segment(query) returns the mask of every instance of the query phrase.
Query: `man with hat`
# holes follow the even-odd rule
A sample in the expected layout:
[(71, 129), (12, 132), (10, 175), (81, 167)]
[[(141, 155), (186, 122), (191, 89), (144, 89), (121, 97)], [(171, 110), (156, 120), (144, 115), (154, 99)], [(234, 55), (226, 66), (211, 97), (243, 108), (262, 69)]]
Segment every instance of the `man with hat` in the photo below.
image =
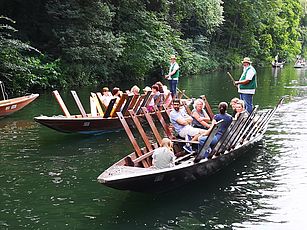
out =
[(239, 80), (240, 81), (235, 81), (235, 83), (238, 87), (238, 92), (240, 95), (240, 99), (244, 101), (245, 103), (246, 110), (250, 113), (252, 112), (253, 106), (253, 96), (255, 92), (257, 86), (256, 71), (252, 65), (251, 64), (250, 58), (246, 57), (245, 57), (242, 62), (243, 66), (243, 72)]
[(173, 98), (175, 98), (177, 94), (177, 88), (179, 76), (179, 66), (177, 62), (176, 61), (176, 57), (175, 55), (171, 55), (170, 60), (170, 66), (168, 75), (165, 75), (165, 78), (169, 80), (170, 90)]

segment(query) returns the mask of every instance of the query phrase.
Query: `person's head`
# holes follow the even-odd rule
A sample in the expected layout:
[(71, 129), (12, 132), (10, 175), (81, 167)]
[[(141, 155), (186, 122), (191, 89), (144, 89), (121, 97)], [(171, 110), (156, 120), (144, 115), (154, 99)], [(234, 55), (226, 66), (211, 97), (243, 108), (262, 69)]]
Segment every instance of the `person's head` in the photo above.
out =
[(235, 107), (236, 103), (241, 99), (234, 97), (236, 98), (234, 98), (230, 101), (230, 105), (231, 105), (233, 110), (235, 110)]
[(229, 105), (225, 102), (220, 102), (218, 107), (220, 114), (225, 114), (227, 110), (228, 106)]
[(197, 111), (201, 111), (204, 107), (205, 104), (203, 100), (199, 98), (197, 99), (196, 99), (193, 105), (194, 109), (199, 110)]
[(109, 88), (108, 87), (105, 87), (102, 89), (102, 93), (105, 95), (109, 95)]
[(151, 88), (148, 86), (146, 86), (143, 90), (144, 93), (147, 94), (147, 92), (151, 91)]
[(175, 55), (171, 55), (170, 58), (170, 62), (172, 63), (176, 62), (176, 56)]
[(252, 63), (250, 59), (251, 58), (245, 57), (242, 61), (243, 66), (248, 66)]
[(153, 85), (152, 85), (151, 89), (154, 94), (158, 92), (159, 90), (159, 86), (155, 84)]
[(174, 110), (179, 111), (181, 104), (180, 99), (174, 99), (173, 102), (173, 106)]
[(130, 92), (136, 95), (138, 95), (140, 90), (141, 89), (137, 86), (135, 85), (131, 88)]
[(112, 90), (112, 95), (115, 96), (119, 96), (120, 94), (120, 89), (118, 87), (114, 87)]
[(159, 87), (159, 91), (160, 93), (164, 93), (163, 86), (164, 85), (160, 82), (156, 82), (155, 84)]
[(238, 100), (235, 106), (236, 112), (239, 113), (243, 112), (245, 109), (245, 104), (243, 100)]
[(161, 142), (161, 147), (166, 147), (170, 149), (172, 149), (173, 145), (172, 141), (168, 138), (163, 138)]

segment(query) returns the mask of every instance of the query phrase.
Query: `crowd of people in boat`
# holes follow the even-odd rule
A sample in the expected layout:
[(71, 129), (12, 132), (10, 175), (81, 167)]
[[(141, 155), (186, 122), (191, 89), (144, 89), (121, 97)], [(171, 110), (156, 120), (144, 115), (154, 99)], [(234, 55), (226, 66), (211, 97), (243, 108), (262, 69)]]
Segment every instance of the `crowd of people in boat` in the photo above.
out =
[[(173, 100), (173, 108), (170, 114), (170, 119), (177, 137), (180, 138), (185, 139), (187, 143), (182, 147), (188, 154), (194, 154), (198, 153), (207, 139), (213, 127), (218, 121), (223, 120), (223, 123), (211, 142), (209, 149), (199, 158), (206, 159), (214, 147), (233, 120), (236, 120), (241, 113), (244, 117), (250, 115), (245, 108), (245, 104), (244, 101), (237, 98), (233, 98), (230, 103), (232, 112), (228, 113), (228, 102), (220, 102), (218, 106), (218, 113), (214, 115), (212, 121), (205, 109), (205, 103), (203, 99), (199, 98), (194, 101), (193, 107), (194, 107), (190, 115), (178, 99)], [(153, 157), (153, 167), (160, 169), (174, 166), (174, 163), (176, 158), (172, 146), (172, 141), (165, 137), (162, 142), (162, 146), (154, 150)], [(198, 141), (197, 149), (193, 149), (190, 143), (193, 141)]]
[[(167, 86), (163, 85), (160, 81), (155, 83), (151, 87), (147, 86), (142, 90), (144, 94), (150, 93), (153, 96), (151, 100), (146, 107), (149, 112), (152, 112), (154, 109), (154, 105), (157, 105), (159, 108), (162, 104), (162, 102), (166, 103), (170, 103), (171, 97), (167, 97), (170, 91), (168, 90)], [(115, 87), (110, 91), (108, 87), (103, 87), (102, 90), (102, 97), (101, 99), (104, 105), (107, 107), (112, 99), (116, 98), (115, 106), (118, 103), (124, 92), (128, 94), (129, 95), (133, 94), (134, 95), (139, 95), (142, 93), (140, 88), (136, 85), (133, 85), (130, 90), (126, 90), (123, 92), (119, 87)]]

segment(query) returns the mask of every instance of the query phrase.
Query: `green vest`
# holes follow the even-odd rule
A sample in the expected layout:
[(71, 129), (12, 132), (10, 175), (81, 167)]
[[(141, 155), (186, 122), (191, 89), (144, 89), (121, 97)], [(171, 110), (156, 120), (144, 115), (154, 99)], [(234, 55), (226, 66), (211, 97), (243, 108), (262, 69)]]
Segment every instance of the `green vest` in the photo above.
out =
[[(171, 76), (172, 80), (178, 80), (179, 78), (179, 69)], [(170, 71), (172, 72), (175, 66), (175, 64), (173, 65), (172, 66)]]
[(252, 66), (249, 66), (243, 74), (243, 76), (241, 76), (240, 81), (242, 81), (246, 79), (247, 72), (250, 70), (254, 72), (254, 76), (251, 81), (247, 84), (246, 85), (240, 84), (240, 89), (256, 89), (257, 86), (256, 71)]

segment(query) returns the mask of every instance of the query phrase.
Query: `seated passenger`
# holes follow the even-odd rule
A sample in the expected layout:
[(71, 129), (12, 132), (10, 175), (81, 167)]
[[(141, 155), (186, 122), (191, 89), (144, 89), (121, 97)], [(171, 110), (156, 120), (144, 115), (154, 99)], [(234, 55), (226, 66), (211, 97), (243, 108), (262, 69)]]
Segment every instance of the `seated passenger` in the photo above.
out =
[[(187, 139), (187, 137), (191, 137), (191, 141), (196, 141), (201, 134), (207, 134), (208, 130), (192, 127), (191, 123), (192, 125), (193, 118), (187, 114), (185, 110), (180, 110), (180, 105), (181, 107), (180, 100), (176, 98), (173, 102), (173, 109), (170, 114), (170, 120), (178, 135), (183, 138)], [(185, 150), (189, 151), (187, 152), (192, 152), (191, 146), (187, 143)]]
[(230, 104), (232, 108), (233, 112), (232, 113), (232, 117), (235, 117), (236, 111), (235, 107), (237, 102), (238, 100), (239, 102), (239, 98), (233, 98), (230, 102)]
[(235, 118), (233, 119), (237, 120), (240, 114), (243, 114), (244, 117), (248, 117), (249, 113), (248, 113), (246, 109), (245, 111), (245, 104), (243, 100), (238, 100), (235, 106), (236, 111)]
[(135, 85), (131, 88), (130, 93), (133, 93), (135, 95), (139, 95), (140, 88), (136, 85)]
[(161, 106), (163, 103), (165, 99), (165, 95), (164, 92), (165, 94), (164, 90), (163, 85), (160, 81), (155, 83), (159, 88), (159, 90), (158, 90), (160, 94), (159, 102), (158, 106)]
[(106, 107), (108, 106), (110, 101), (113, 97), (110, 91), (109, 91), (108, 87), (104, 87), (102, 90), (102, 101)]
[(159, 90), (158, 92), (159, 88), (157, 85), (153, 85), (151, 89), (153, 96), (153, 97), (149, 103), (147, 107), (148, 111), (151, 112), (154, 110), (154, 106), (156, 102), (157, 101), (160, 94)]
[(152, 163), (154, 168), (160, 169), (167, 168), (175, 166), (174, 165), (175, 156), (173, 150), (173, 144), (171, 140), (167, 138), (163, 138), (162, 140), (161, 147), (158, 148), (154, 150), (154, 152), (152, 156), (153, 160)]
[[(213, 123), (217, 123), (218, 121), (223, 120), (223, 123), (222, 123), (220, 128), (214, 137), (210, 144), (210, 149), (209, 149), (206, 151), (204, 156), (201, 156), (201, 158), (207, 158), (211, 151), (222, 136), (224, 132), (225, 132), (232, 121), (232, 116), (230, 116), (227, 112), (227, 110), (228, 106), (226, 102), (221, 102), (218, 107), (219, 111), (219, 113), (215, 115), (213, 119)], [(207, 139), (207, 136), (202, 136), (199, 139), (199, 143), (198, 150), (199, 152)]]
[(193, 108), (191, 116), (193, 117), (192, 126), (198, 128), (206, 129), (210, 128), (210, 124), (207, 123), (210, 121), (210, 117), (209, 116), (204, 109), (205, 104), (203, 100), (199, 98), (198, 100), (197, 98), (193, 105), (194, 106), (194, 110)]

